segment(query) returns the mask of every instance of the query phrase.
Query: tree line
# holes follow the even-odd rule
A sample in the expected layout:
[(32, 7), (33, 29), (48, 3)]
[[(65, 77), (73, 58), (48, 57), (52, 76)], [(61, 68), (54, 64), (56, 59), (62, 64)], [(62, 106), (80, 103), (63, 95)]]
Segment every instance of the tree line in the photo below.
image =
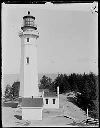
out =
[[(98, 79), (98, 75), (93, 74), (95, 73), (90, 72), (89, 74), (83, 73), (85, 74), (79, 74), (73, 73), (69, 75), (65, 74), (58, 74), (58, 75), (53, 81), (51, 78), (44, 75), (43, 76), (40, 80), (39, 89), (49, 89), (51, 91), (55, 91), (56, 93), (57, 89), (57, 86), (59, 86), (59, 93), (62, 94), (66, 94), (68, 92), (78, 92), (82, 95), (77, 95), (77, 99), (75, 101), (76, 104), (83, 109), (86, 110), (87, 106), (92, 112), (92, 110), (97, 109), (98, 109), (99, 94)], [(6, 86), (5, 93), (5, 99), (8, 99), (6, 98), (13, 100), (19, 97), (19, 93), (20, 83), (19, 81), (15, 82), (14, 82), (12, 86), (8, 85)]]
[(60, 89), (59, 88), (60, 94), (65, 93), (70, 91), (79, 92), (83, 95), (84, 95), (90, 100), (96, 100), (98, 96), (97, 91), (98, 93), (98, 76), (94, 74), (91, 72), (88, 74), (76, 74), (74, 73), (69, 75), (65, 74), (58, 74), (58, 75), (54, 80), (53, 82), (51, 78), (44, 75), (40, 80), (40, 83), (39, 88), (42, 89), (48, 89), (52, 91), (56, 91), (58, 85)]
[[(78, 96), (74, 99), (74, 103), (81, 108), (86, 111), (87, 107), (92, 112), (93, 116), (98, 117), (99, 105), (99, 94), (98, 79), (98, 75), (93, 74), (95, 73), (90, 72), (89, 74), (83, 73), (85, 74), (79, 74), (73, 73), (69, 75), (65, 74), (58, 74), (58, 75), (54, 80), (53, 82), (51, 78), (44, 75), (41, 79), (40, 82), (40, 84), (39, 88), (42, 89), (49, 89), (51, 91), (57, 91), (57, 86), (59, 86), (59, 93), (62, 94), (66, 94), (68, 92), (74, 92), (78, 94), (76, 95)], [(80, 92), (78, 93), (76, 92)]]

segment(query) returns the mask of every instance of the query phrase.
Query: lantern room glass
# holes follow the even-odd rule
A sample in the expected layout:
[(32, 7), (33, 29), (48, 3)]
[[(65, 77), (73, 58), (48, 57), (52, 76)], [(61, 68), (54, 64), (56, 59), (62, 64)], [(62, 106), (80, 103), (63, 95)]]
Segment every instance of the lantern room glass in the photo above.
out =
[(28, 18), (24, 19), (24, 26), (34, 26), (34, 22), (32, 18)]

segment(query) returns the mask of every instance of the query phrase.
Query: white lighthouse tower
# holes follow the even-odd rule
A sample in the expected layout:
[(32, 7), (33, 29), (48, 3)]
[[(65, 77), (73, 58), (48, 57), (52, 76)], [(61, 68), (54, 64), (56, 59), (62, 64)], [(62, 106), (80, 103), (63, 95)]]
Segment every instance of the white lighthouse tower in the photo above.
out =
[(31, 16), (29, 11), (28, 10), (28, 15), (24, 16), (23, 19), (23, 26), (21, 27), (22, 31), (19, 34), (20, 39), (21, 37), (21, 54), (20, 77), (20, 91), (19, 95), (22, 99), (22, 105), (21, 103), (22, 111), (22, 119), (27, 120), (42, 120), (42, 114), (43, 102), (43, 98), (41, 97), (39, 97), (38, 78), (37, 65), (37, 39), (39, 36), (35, 22), (35, 17)]
[(28, 15), (24, 16), (23, 19), (23, 26), (21, 27), (22, 31), (19, 35), (21, 39), (21, 58), (20, 75), (20, 91), (19, 96), (24, 97), (24, 98), (27, 97), (38, 97), (39, 92), (38, 85), (38, 80), (37, 63), (37, 39), (39, 36), (35, 22), (35, 17), (31, 16), (29, 11), (28, 10)]

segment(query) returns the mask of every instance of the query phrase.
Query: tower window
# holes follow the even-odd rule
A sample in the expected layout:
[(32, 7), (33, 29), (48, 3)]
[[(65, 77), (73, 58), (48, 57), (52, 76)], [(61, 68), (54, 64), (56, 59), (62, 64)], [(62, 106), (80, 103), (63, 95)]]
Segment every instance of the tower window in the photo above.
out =
[(26, 57), (27, 61), (27, 64), (29, 64), (29, 57)]
[(46, 100), (46, 104), (48, 104), (48, 99), (44, 99)]
[(27, 42), (29, 42), (29, 38), (27, 38)]
[(53, 104), (55, 104), (55, 99), (53, 99)]

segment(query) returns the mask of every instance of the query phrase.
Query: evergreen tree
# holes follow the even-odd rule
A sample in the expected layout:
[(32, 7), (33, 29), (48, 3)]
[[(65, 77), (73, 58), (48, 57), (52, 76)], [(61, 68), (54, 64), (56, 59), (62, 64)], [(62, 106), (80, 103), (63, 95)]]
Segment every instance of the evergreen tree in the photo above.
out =
[(70, 84), (68, 82), (68, 77), (65, 73), (64, 75), (62, 74), (58, 74), (58, 75), (54, 81), (54, 86), (53, 84), (55, 91), (59, 85), (59, 91), (60, 95), (62, 93), (64, 93), (70, 90)]
[(12, 100), (12, 96), (13, 98), (11, 88), (13, 88), (9, 85), (7, 85), (5, 91), (5, 97), (4, 95), (5, 99), (7, 99)]
[(16, 82), (14, 82), (12, 86), (12, 91), (13, 99), (15, 99), (19, 97), (20, 82), (18, 81)]
[(52, 79), (51, 78), (44, 75), (43, 76), (40, 80), (40, 84), (39, 88), (42, 89), (50, 89), (52, 85)]

